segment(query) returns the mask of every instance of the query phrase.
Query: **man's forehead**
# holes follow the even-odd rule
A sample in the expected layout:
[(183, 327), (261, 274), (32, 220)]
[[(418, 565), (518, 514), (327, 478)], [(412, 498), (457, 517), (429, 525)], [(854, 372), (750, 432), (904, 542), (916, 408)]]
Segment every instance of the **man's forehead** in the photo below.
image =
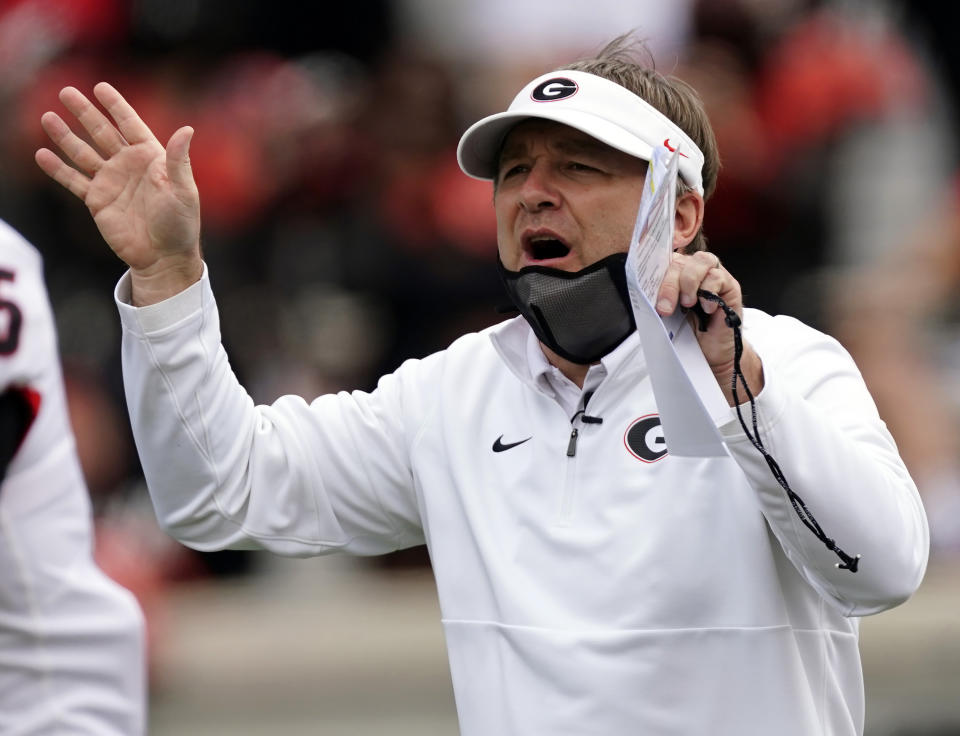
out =
[(536, 118), (529, 118), (515, 125), (506, 135), (501, 148), (500, 159), (506, 156), (520, 154), (531, 145), (534, 140), (542, 137), (546, 138), (548, 144), (564, 150), (616, 154), (620, 152), (597, 139), (575, 128), (555, 121)]

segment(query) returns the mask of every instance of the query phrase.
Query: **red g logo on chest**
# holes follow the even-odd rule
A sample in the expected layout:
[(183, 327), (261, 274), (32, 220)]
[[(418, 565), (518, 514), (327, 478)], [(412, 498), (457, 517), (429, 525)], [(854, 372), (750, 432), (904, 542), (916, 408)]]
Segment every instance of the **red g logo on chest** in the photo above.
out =
[(634, 420), (627, 429), (624, 435), (624, 445), (631, 455), (645, 463), (654, 463), (667, 455), (668, 451), (660, 419), (657, 414), (649, 414)]

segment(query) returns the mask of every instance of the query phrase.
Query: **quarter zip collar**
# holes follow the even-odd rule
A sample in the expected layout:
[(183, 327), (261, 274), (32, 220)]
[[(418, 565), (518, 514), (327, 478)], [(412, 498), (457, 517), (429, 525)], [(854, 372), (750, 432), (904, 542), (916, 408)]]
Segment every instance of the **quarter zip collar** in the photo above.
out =
[[(492, 343), (509, 369), (521, 380), (535, 390), (556, 400), (567, 410), (568, 404), (573, 407), (566, 415), (571, 416), (579, 406), (582, 390), (549, 363), (535, 334), (522, 317), (516, 317), (493, 328), (489, 333)], [(647, 375), (646, 363), (637, 334), (633, 333), (616, 348), (589, 369), (583, 391), (595, 391), (609, 378), (637, 382)], [(682, 314), (677, 321), (672, 317), (665, 321), (669, 332), (675, 332), (673, 323), (682, 320)]]

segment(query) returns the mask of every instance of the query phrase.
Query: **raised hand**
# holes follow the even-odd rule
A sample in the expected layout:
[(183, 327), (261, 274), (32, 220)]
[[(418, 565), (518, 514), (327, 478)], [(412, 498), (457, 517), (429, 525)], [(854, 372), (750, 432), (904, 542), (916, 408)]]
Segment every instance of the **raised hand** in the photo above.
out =
[[(696, 330), (696, 336), (705, 357), (730, 404), (734, 402), (731, 386), (734, 367), (734, 339), (732, 331), (725, 321), (725, 315), (714, 302), (698, 298), (697, 291), (703, 289), (717, 295), (742, 318), (742, 294), (740, 285), (722, 265), (715, 254), (703, 250), (689, 255), (675, 252), (658, 294), (657, 311), (664, 315), (672, 314), (678, 305), (689, 308), (699, 303), (708, 318), (706, 331)], [(764, 385), (762, 363), (749, 344), (745, 342), (741, 365), (751, 392), (757, 395)]]
[(42, 170), (86, 204), (107, 244), (130, 267), (134, 303), (142, 306), (171, 296), (197, 280), (202, 272), (199, 240), (200, 228), (199, 198), (189, 162), (189, 146), (194, 130), (187, 126), (179, 128), (164, 147), (136, 112), (111, 85), (101, 82), (94, 87), (94, 95), (110, 115), (109, 119), (81, 91), (69, 86), (60, 91), (60, 100), (89, 134), (94, 146), (83, 140), (54, 112), (45, 112), (40, 121), (44, 130), (73, 166), (49, 149), (40, 148), (34, 157)]

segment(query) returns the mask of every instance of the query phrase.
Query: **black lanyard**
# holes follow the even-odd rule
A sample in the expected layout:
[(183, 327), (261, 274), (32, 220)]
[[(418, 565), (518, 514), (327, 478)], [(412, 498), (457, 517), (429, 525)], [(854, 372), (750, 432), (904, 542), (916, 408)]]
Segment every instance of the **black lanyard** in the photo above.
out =
[[(741, 425), (749, 440), (765, 459), (774, 477), (786, 493), (799, 519), (812, 533), (840, 558), (841, 562), (836, 563), (836, 567), (856, 573), (861, 557), (860, 553), (852, 557), (839, 548), (833, 539), (827, 536), (800, 496), (791, 489), (783, 473), (775, 459), (769, 454), (761, 441), (758, 426), (755, 398), (747, 383), (741, 368), (741, 361), (743, 346), (740, 317), (716, 294), (702, 289), (697, 291), (699, 297), (717, 303), (725, 315), (725, 322), (734, 332), (734, 368), (731, 388), (737, 415)], [(738, 382), (742, 384), (750, 403), (752, 432), (748, 427), (741, 412), (738, 390)], [(698, 316), (700, 320), (699, 328), (705, 332), (705, 315), (701, 312)]]

